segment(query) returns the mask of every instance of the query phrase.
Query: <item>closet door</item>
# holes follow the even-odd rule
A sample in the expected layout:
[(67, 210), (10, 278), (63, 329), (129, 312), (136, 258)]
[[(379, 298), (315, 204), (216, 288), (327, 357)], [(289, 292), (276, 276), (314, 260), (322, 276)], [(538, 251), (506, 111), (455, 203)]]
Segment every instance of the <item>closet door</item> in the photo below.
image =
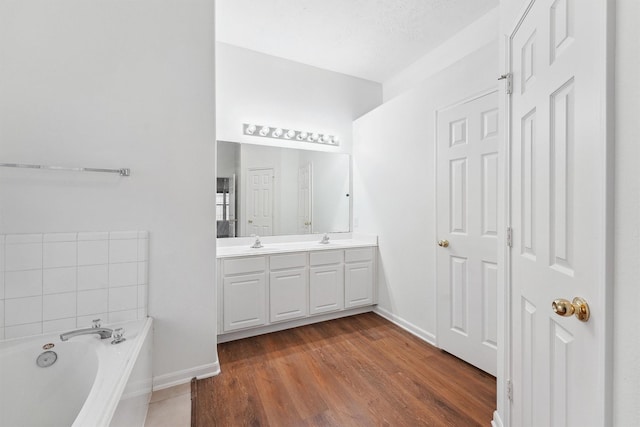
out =
[(437, 335), (439, 347), (496, 376), (497, 364), (497, 240), (498, 163), (498, 98), (496, 90), (484, 95), (458, 103), (452, 107), (437, 112), (437, 229), (438, 233), (437, 270), (438, 318)]

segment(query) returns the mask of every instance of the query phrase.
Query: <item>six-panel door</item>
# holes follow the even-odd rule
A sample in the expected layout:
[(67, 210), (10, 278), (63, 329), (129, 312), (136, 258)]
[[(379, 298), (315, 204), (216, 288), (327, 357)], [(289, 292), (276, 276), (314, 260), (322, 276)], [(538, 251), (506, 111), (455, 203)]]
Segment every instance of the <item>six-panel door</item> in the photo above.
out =
[[(611, 425), (606, 403), (610, 396), (607, 389), (607, 309), (608, 266), (611, 261), (607, 236), (608, 210), (607, 182), (611, 173), (607, 166), (607, 158), (610, 154), (606, 129), (606, 50), (607, 0), (534, 0), (525, 11), (509, 40), (513, 78), (513, 93), (511, 97), (511, 218), (513, 229), (513, 246), (511, 250), (511, 292), (513, 399), (511, 424), (521, 426)], [(574, 316), (560, 317), (553, 312), (552, 301), (561, 298), (571, 301), (575, 297), (585, 298), (591, 308), (591, 319), (583, 323)]]
[(448, 245), (437, 247), (437, 327), (438, 347), (495, 376), (497, 369), (497, 289), (498, 267), (497, 260), (498, 238), (498, 96), (495, 90), (438, 111), (437, 119), (437, 240), (448, 240)]

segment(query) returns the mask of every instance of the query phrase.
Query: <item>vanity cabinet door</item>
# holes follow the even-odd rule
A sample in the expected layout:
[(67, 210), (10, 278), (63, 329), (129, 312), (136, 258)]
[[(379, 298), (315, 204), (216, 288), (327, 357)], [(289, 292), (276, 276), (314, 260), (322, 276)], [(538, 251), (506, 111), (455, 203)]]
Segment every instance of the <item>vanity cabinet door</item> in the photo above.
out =
[(275, 322), (300, 318), (307, 316), (307, 301), (308, 275), (306, 267), (297, 269), (279, 271), (270, 273), (270, 321)]
[(346, 308), (349, 308), (373, 304), (373, 274), (372, 261), (367, 262), (351, 263), (345, 265), (345, 290)]
[(224, 331), (227, 332), (252, 327), (266, 325), (266, 273), (262, 273), (244, 274), (226, 277), (223, 280), (223, 315)]
[(309, 310), (312, 315), (344, 309), (344, 269), (342, 264), (336, 265), (314, 266), (310, 267), (310, 287)]
[(370, 305), (374, 304), (374, 292), (373, 287), (374, 283), (373, 270), (373, 250), (370, 248), (345, 250), (345, 307), (348, 308)]

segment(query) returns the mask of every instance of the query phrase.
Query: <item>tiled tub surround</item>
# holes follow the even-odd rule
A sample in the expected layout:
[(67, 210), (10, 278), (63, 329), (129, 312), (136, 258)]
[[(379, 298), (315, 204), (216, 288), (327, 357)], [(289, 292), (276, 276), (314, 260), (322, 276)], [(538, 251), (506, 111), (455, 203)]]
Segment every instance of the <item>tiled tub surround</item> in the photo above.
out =
[(141, 319), (147, 316), (148, 262), (149, 233), (145, 231), (119, 231), (115, 232), (84, 232), (0, 235), (0, 339), (7, 339), (90, 326), (93, 319), (101, 318), (105, 324)]

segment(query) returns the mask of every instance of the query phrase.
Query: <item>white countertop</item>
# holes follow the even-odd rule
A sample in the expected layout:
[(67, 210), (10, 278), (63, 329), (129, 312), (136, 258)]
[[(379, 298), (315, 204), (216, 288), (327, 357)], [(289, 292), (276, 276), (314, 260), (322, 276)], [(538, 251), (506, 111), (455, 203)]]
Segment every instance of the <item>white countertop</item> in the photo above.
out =
[(250, 244), (228, 245), (218, 246), (216, 256), (218, 259), (243, 256), (276, 254), (281, 253), (302, 252), (367, 247), (373, 247), (377, 246), (377, 236), (367, 236), (352, 238), (331, 239), (328, 244), (320, 244), (321, 235), (320, 239), (314, 240), (281, 242), (273, 243), (265, 242), (266, 237), (262, 242), (263, 248), (251, 248), (252, 240)]

